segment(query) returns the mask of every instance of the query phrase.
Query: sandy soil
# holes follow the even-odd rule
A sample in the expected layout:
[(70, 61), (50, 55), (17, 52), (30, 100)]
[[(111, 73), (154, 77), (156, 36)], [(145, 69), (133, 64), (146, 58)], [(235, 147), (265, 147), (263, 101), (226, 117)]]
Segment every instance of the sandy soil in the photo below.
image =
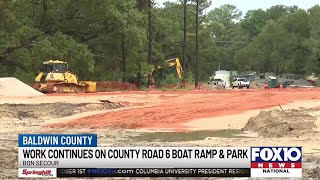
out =
[[(303, 146), (304, 163), (303, 167), (305, 179), (312, 178), (318, 179), (320, 175), (320, 136), (318, 135), (271, 137), (265, 137), (254, 132), (248, 133), (246, 137), (241, 137), (241, 130), (252, 116), (259, 117), (260, 110), (280, 109), (279, 103), (284, 111), (292, 112), (292, 108), (298, 109), (298, 113), (306, 113), (313, 118), (306, 127), (313, 131), (318, 131), (320, 127), (320, 109), (315, 107), (320, 106), (320, 89), (285, 89), (281, 90), (235, 90), (213, 91), (159, 92), (155, 91), (147, 92), (117, 92), (90, 94), (66, 95), (52, 95), (44, 97), (22, 98), (17, 97), (13, 98), (0, 97), (0, 179), (17, 179), (17, 133), (98, 133), (99, 146), (235, 146), (247, 146), (260, 145), (269, 146), (278, 145)], [(106, 100), (122, 105), (113, 108), (102, 106), (100, 100)], [(221, 134), (212, 131), (206, 132), (189, 130), (203, 130), (205, 129), (216, 130), (227, 129)], [(173, 137), (170, 131), (159, 135), (156, 131), (163, 131), (163, 128), (176, 131)], [(303, 118), (297, 117), (294, 122), (303, 122)], [(178, 140), (171, 139), (179, 136)]]
[(13, 77), (7, 77), (1, 78), (0, 76), (0, 96), (18, 96), (22, 97), (37, 96), (42, 96), (45, 94), (43, 94), (17, 79)]
[(315, 122), (315, 126), (317, 126), (313, 129), (315, 130), (319, 132), (320, 132), (320, 118), (318, 118)]

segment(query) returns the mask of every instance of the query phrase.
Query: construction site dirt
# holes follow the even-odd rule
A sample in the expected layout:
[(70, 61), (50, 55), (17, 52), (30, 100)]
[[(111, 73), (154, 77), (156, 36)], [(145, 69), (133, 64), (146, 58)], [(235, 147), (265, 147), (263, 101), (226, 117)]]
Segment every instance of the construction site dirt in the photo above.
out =
[(60, 127), (77, 128), (86, 125), (94, 128), (99, 127), (110, 127), (135, 129), (138, 128), (153, 128), (184, 129), (184, 123), (196, 119), (203, 118), (207, 118), (240, 113), (244, 111), (257, 109), (261, 110), (280, 105), (295, 102), (293, 101), (310, 100), (320, 98), (317, 90), (288, 90), (278, 91), (272, 90), (270, 91), (223, 91), (211, 92), (207, 91), (201, 92), (175, 92), (169, 93), (157, 92), (153, 92), (153, 94), (145, 93), (144, 92), (146, 101), (150, 96), (158, 99), (154, 103), (146, 104), (148, 107), (139, 108), (122, 111), (111, 112), (99, 114), (62, 123), (54, 124), (50, 127)]
[(221, 90), (171, 91), (165, 92), (151, 91), (106, 92), (87, 94), (52, 94), (44, 96), (24, 97), (0, 96), (0, 179), (15, 179), (17, 175), (17, 137), (19, 133), (98, 133), (99, 146), (224, 146), (234, 147), (249, 146), (303, 146), (303, 174), (306, 179), (313, 178), (317, 179), (320, 175), (319, 165), (320, 161), (320, 88), (295, 88), (293, 89), (252, 90)]

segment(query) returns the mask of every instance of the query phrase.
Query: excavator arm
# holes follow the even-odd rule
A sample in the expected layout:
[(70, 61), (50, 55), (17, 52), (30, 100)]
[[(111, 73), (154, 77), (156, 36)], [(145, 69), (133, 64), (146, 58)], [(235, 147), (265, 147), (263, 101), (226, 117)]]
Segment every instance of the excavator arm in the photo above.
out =
[(182, 72), (183, 72), (181, 64), (179, 59), (178, 58), (174, 58), (172, 59), (166, 60), (166, 61), (169, 67), (170, 66), (175, 66), (176, 68), (177, 73), (180, 80), (182, 79)]

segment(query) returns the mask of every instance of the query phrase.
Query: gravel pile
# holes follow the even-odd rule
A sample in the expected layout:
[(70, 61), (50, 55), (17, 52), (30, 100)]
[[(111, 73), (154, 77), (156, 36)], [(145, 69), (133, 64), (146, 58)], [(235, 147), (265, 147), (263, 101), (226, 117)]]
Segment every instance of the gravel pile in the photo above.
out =
[(294, 81), (294, 83), (288, 86), (291, 87), (313, 87), (313, 85), (309, 82), (303, 79), (299, 79), (299, 80)]

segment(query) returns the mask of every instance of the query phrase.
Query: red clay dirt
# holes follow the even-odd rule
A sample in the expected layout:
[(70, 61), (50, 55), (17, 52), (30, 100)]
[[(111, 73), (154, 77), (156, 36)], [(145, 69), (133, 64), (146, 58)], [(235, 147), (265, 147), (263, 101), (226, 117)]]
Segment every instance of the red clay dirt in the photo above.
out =
[[(293, 102), (294, 101), (305, 100), (320, 99), (320, 88), (315, 88), (313, 89), (285, 89), (263, 90), (236, 90), (214, 91), (199, 91), (177, 92), (121, 92), (103, 93), (106, 94), (117, 94), (120, 96), (123, 94), (144, 94), (151, 96), (155, 94), (159, 96), (160, 99), (158, 103), (150, 107), (129, 109), (99, 114), (62, 123), (53, 124), (48, 126), (52, 128), (56, 127), (77, 128), (85, 127), (94, 128), (112, 127), (133, 129), (142, 128), (182, 128), (181, 124), (194, 119), (203, 118), (215, 117), (223, 115), (227, 115), (240, 113), (244, 111), (258, 109), (264, 109)], [(166, 96), (166, 94), (175, 94), (175, 96)]]
[(110, 81), (97, 81), (96, 84), (97, 92), (102, 92), (118, 90), (123, 90), (121, 91), (130, 90), (138, 90), (138, 88), (134, 85), (136, 84), (124, 82)]

